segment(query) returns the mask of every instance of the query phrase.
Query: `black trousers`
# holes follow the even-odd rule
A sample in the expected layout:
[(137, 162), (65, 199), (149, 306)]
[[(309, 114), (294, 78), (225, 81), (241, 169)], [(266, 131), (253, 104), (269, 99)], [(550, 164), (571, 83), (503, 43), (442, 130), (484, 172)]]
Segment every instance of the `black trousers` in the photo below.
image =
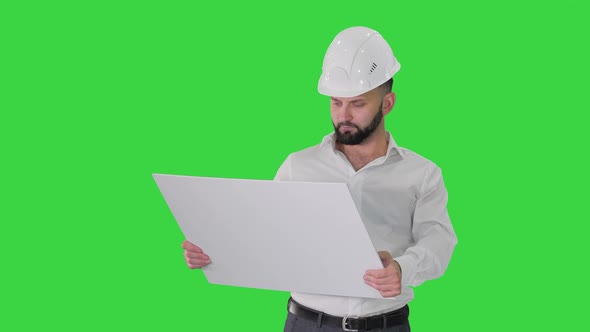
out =
[[(319, 328), (317, 321), (308, 320), (296, 316), (289, 311), (288, 314), (284, 329), (284, 332), (343, 332), (343, 328), (339, 327), (327, 326), (323, 325)], [(405, 324), (394, 326), (388, 327), (384, 329), (371, 329), (366, 332), (411, 332), (410, 328), (409, 321), (406, 321)]]

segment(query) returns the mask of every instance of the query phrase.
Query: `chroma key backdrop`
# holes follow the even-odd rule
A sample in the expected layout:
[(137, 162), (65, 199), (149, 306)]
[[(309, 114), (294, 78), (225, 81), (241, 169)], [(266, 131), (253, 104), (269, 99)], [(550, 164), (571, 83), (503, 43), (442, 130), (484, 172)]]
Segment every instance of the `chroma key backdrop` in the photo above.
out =
[[(319, 143), (331, 130), (328, 98), (316, 92), (323, 56), (336, 33), (350, 26), (367, 26), (380, 32), (391, 46), (402, 67), (395, 77), (396, 105), (385, 121), (399, 145), (417, 152), (441, 167), (449, 195), (449, 212), (459, 240), (446, 275), (417, 287), (410, 318), (413, 331), (579, 331), (586, 325), (588, 214), (588, 48), (588, 6), (582, 1), (315, 1), (311, 2), (103, 1), (55, 1), (3, 2), (0, 6), (0, 154), (1, 158), (0, 261), (0, 331), (236, 331), (282, 331), (289, 293), (208, 284), (201, 271), (186, 268), (180, 247), (183, 237), (152, 177), (152, 173), (270, 180), (288, 154)], [(236, 254), (247, 254), (247, 248), (235, 248)]]

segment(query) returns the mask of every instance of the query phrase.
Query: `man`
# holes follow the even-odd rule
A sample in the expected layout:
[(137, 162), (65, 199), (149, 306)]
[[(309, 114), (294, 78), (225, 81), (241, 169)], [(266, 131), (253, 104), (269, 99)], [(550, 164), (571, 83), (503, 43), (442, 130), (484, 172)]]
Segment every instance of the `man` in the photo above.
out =
[[(447, 194), (439, 168), (433, 163), (406, 149), (398, 147), (389, 133), (385, 131), (384, 118), (393, 108), (396, 98), (392, 91), (393, 75), (401, 68), (388, 44), (376, 31), (362, 27), (353, 27), (339, 33), (327, 50), (318, 87), (319, 92), (330, 97), (334, 133), (326, 136), (320, 144), (290, 155), (278, 170), (275, 181), (292, 181), (347, 182), (357, 208), (385, 268), (367, 271), (364, 278), (366, 284), (378, 290), (384, 299), (356, 298), (294, 293), (289, 301), (285, 331), (410, 331), (408, 302), (414, 298), (411, 287), (441, 276), (449, 263), (456, 242), (456, 238), (446, 210)], [(187, 263), (190, 268), (200, 268), (210, 263), (210, 258), (197, 246), (185, 240), (183, 246)]]

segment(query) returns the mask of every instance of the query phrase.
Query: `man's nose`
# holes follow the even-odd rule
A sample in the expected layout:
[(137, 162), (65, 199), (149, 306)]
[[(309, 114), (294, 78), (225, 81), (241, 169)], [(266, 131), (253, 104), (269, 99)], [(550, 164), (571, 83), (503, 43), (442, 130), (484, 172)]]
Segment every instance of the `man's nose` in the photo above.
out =
[(345, 105), (341, 107), (339, 114), (339, 122), (343, 122), (350, 121), (352, 118), (352, 114), (350, 106), (346, 105)]

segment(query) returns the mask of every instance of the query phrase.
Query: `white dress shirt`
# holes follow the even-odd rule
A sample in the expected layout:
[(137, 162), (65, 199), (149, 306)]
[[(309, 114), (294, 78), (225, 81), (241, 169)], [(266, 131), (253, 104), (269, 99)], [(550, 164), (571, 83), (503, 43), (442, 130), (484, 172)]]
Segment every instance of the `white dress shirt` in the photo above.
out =
[(334, 133), (326, 136), (320, 144), (289, 155), (277, 172), (276, 181), (334, 182), (347, 183), (355, 204), (371, 239), (377, 251), (389, 251), (394, 259), (399, 263), (402, 271), (402, 293), (394, 299), (377, 299), (331, 296), (299, 293), (291, 293), (294, 300), (303, 305), (336, 316), (368, 316), (394, 310), (402, 307), (414, 298), (413, 290), (408, 286), (417, 286), (427, 280), (441, 276), (447, 267), (457, 240), (446, 210), (447, 194), (442, 178), (440, 169), (432, 162), (406, 149), (398, 147), (390, 133), (386, 155), (376, 159), (356, 172), (343, 153), (335, 149)]

